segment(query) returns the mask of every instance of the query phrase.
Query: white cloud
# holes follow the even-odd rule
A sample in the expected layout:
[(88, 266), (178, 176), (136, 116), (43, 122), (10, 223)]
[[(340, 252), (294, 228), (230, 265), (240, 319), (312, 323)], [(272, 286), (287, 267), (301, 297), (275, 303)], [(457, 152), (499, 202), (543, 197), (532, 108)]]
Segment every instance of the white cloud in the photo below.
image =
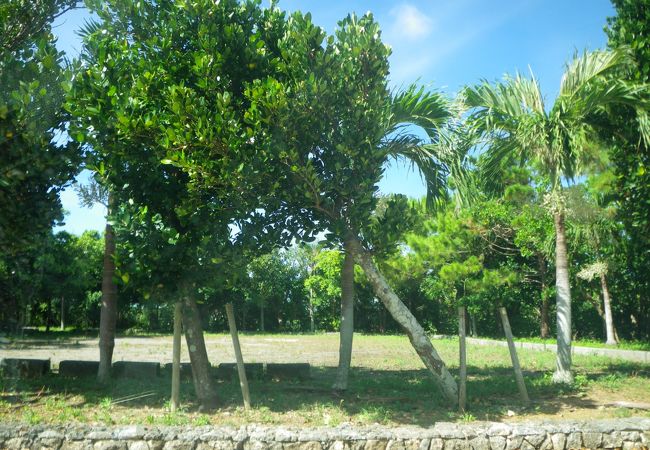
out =
[(396, 17), (393, 24), (394, 32), (409, 40), (414, 40), (423, 38), (427, 36), (431, 33), (433, 26), (433, 22), (431, 18), (427, 16), (413, 5), (404, 3), (391, 10), (390, 15)]

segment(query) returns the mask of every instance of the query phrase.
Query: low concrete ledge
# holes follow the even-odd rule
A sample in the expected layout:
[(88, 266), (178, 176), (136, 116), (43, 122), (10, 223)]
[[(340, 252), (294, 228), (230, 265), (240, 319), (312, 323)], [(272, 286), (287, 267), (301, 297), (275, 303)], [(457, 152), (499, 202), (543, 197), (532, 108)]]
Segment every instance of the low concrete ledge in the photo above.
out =
[[(180, 363), (180, 373), (181, 379), (188, 380), (192, 379), (193, 373), (192, 375), (192, 370), (191, 363)], [(164, 374), (170, 376), (172, 375), (173, 367), (173, 363), (166, 363), (162, 369)]]
[(69, 377), (84, 377), (97, 376), (99, 366), (99, 362), (95, 361), (67, 360), (64, 360), (59, 363), (59, 370), (58, 372), (60, 376)]
[(157, 377), (160, 372), (160, 364), (156, 362), (126, 361), (118, 361), (113, 363), (112, 368), (113, 372), (116, 377), (125, 378), (148, 379)]
[[(238, 375), (236, 363), (220, 363), (216, 371), (218, 379), (225, 380), (237, 379)], [(245, 363), (244, 366), (247, 379), (262, 379), (264, 376), (264, 363)]]
[(498, 423), (480, 422), (468, 424), (439, 423), (430, 428), (404, 427), (389, 428), (382, 426), (357, 427), (345, 424), (335, 428), (291, 428), (250, 425), (241, 427), (149, 427), (142, 426), (96, 427), (85, 425), (58, 426), (14, 424), (0, 424), (0, 447), (9, 450), (28, 448), (82, 449), (86, 448), (135, 450), (144, 449), (168, 450), (175, 449), (200, 450), (214, 449), (225, 450), (436, 450), (452, 449), (511, 450), (517, 449), (560, 450), (575, 448), (650, 449), (650, 418), (629, 418), (624, 419), (571, 422), (552, 422)]
[(308, 380), (310, 377), (310, 363), (266, 363), (266, 376), (272, 378), (282, 380)]
[(11, 378), (37, 378), (49, 373), (51, 364), (49, 359), (38, 359), (16, 358), (5, 358), (0, 361), (0, 370), (2, 370), (4, 376)]

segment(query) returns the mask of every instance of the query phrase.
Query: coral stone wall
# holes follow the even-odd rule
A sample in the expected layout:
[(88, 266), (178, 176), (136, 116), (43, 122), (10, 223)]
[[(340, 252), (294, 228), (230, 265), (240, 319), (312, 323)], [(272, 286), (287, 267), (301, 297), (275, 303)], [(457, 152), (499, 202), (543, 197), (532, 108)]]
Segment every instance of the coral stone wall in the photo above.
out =
[(600, 448), (645, 449), (650, 448), (650, 418), (631, 418), (625, 419), (576, 422), (494, 423), (479, 422), (467, 424), (439, 423), (430, 428), (405, 427), (389, 428), (378, 426), (358, 427), (345, 424), (335, 428), (295, 428), (248, 425), (239, 428), (229, 427), (157, 427), (135, 426), (101, 427), (86, 425), (54, 426), (43, 425), (31, 426), (20, 424), (0, 424), (0, 449), (54, 449), (141, 450), (148, 449), (171, 450), (260, 450), (264, 449), (281, 450), (411, 450), (484, 449), (492, 450)]

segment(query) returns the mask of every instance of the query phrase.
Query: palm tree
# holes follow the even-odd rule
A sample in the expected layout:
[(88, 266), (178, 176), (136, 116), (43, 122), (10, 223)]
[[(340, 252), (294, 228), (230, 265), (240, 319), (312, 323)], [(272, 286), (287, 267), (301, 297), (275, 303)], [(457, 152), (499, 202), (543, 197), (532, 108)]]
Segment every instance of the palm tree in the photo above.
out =
[(545, 106), (538, 82), (533, 75), (529, 78), (518, 75), (493, 85), (486, 82), (464, 90), (464, 99), (470, 110), (469, 122), (490, 143), (484, 162), (486, 178), (494, 178), (496, 170), (506, 161), (528, 161), (548, 179), (547, 203), (554, 220), (556, 239), (555, 253), (556, 261), (557, 341), (557, 366), (554, 378), (555, 382), (567, 383), (572, 381), (571, 366), (571, 299), (565, 227), (565, 208), (562, 184), (580, 174), (581, 167), (589, 152), (589, 143), (597, 138), (597, 130), (605, 124), (608, 107), (615, 105), (626, 105), (638, 111), (641, 134), (646, 141), (650, 132), (645, 114), (647, 104), (643, 96), (649, 92), (646, 86), (633, 85), (612, 76), (629, 67), (630, 59), (627, 49), (619, 49), (612, 51), (597, 51), (576, 56), (566, 69), (561, 81), (559, 95), (549, 110)]
[[(407, 88), (392, 94), (386, 106), (387, 112), (383, 137), (377, 145), (375, 151), (380, 153), (385, 164), (390, 160), (404, 161), (414, 166), (426, 183), (428, 205), (432, 206), (447, 196), (447, 184), (446, 177), (449, 173), (447, 165), (451, 160), (452, 151), (443, 145), (441, 130), (449, 126), (455, 116), (452, 106), (446, 98), (437, 92), (428, 92), (412, 84)], [(334, 390), (346, 390), (351, 359), (354, 327), (354, 275), (355, 257), (359, 256), (358, 238), (353, 230), (348, 228), (343, 239), (344, 260), (341, 270), (341, 314), (339, 360), (336, 380), (333, 386)], [(425, 136), (417, 135), (415, 126), (425, 131)]]

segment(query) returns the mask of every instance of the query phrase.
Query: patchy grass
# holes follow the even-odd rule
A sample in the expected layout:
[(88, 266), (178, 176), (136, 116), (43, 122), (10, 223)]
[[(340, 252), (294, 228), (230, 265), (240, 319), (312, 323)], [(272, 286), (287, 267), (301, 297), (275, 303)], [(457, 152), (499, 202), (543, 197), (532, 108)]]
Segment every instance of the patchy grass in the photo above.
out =
[[(621, 341), (616, 345), (608, 345), (602, 341), (591, 339), (579, 339), (573, 341), (573, 345), (583, 347), (603, 348), (612, 349), (631, 350), (650, 351), (650, 342), (638, 341)], [(517, 338), (516, 341), (521, 342), (548, 344), (554, 345), (556, 342), (555, 338), (549, 338), (545, 339), (539, 338), (529, 337), (527, 338)]]
[[(650, 403), (650, 366), (591, 356), (574, 355), (575, 382), (568, 387), (552, 384), (551, 376), (555, 365), (555, 355), (550, 352), (518, 350), (532, 404), (525, 408), (519, 402), (507, 348), (470, 345), (468, 349), (468, 410), (461, 415), (444, 404), (434, 382), (404, 336), (355, 336), (352, 368), (348, 392), (340, 395), (331, 390), (338, 357), (338, 337), (335, 333), (309, 335), (243, 335), (241, 339), (245, 360), (249, 362), (308, 362), (312, 364), (312, 379), (301, 382), (280, 382), (276, 380), (249, 380), (254, 407), (249, 411), (243, 410), (238, 380), (217, 383), (222, 407), (212, 415), (198, 412), (191, 383), (185, 380), (181, 385), (182, 409), (174, 413), (169, 412), (170, 377), (166, 375), (154, 380), (114, 380), (109, 386), (99, 387), (93, 378), (64, 378), (54, 374), (35, 380), (0, 379), (0, 422), (20, 421), (32, 424), (76, 422), (106, 424), (215, 425), (240, 425), (244, 423), (280, 424), (302, 426), (336, 425), (346, 421), (361, 424), (377, 423), (389, 425), (404, 424), (431, 425), (437, 421), (516, 420), (543, 418), (582, 419), (604, 417), (650, 416), (648, 411), (618, 408), (609, 404), (618, 401)], [(2, 354), (11, 357), (51, 357), (55, 368), (61, 359), (97, 359), (96, 340), (71, 337), (53, 343), (27, 339), (16, 342)], [(167, 336), (118, 338), (114, 360), (145, 360), (167, 362), (171, 359), (171, 337)], [(207, 335), (206, 340), (212, 364), (234, 361), (229, 335)], [(432, 342), (456, 377), (457, 373), (458, 342), (454, 339), (441, 339)]]

